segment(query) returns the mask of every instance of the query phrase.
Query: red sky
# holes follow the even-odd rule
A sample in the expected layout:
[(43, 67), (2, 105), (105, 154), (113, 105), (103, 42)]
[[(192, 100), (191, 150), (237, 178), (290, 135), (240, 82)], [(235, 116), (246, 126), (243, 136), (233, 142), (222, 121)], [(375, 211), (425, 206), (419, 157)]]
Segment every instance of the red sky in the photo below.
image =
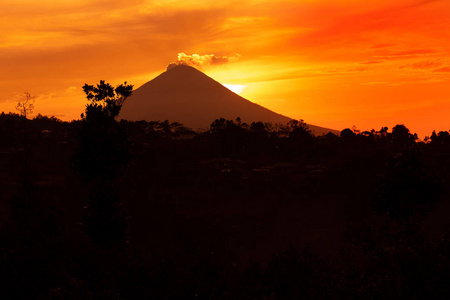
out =
[(200, 68), (207, 74), (220, 82), (240, 89), (241, 95), (276, 112), (314, 124), (340, 130), (355, 125), (360, 129), (367, 130), (403, 124), (421, 136), (430, 135), (432, 130), (449, 130), (450, 94), (450, 0), (385, 0), (369, 1), (343, 0), (267, 1), (257, 0), (188, 2), (175, 0), (155, 1), (138, 0), (116, 1), (94, 0), (61, 1), (51, 0), (2, 0), (0, 15), (0, 111), (14, 111), (15, 104), (22, 99), (25, 91), (36, 96), (35, 114), (54, 115), (65, 120), (78, 118), (86, 103), (81, 87), (84, 83), (93, 84), (103, 79), (116, 85), (125, 81), (138, 87), (163, 72), (169, 63), (176, 61), (179, 53), (185, 53), (187, 58), (194, 54), (199, 54), (194, 58), (203, 63)]

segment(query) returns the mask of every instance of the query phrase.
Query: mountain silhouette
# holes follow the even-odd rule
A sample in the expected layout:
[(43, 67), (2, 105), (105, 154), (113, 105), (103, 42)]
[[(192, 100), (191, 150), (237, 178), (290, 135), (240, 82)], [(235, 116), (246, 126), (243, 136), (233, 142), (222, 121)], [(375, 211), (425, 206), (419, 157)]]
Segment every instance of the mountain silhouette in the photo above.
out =
[[(179, 65), (169, 69), (137, 89), (132, 94), (123, 105), (120, 118), (132, 121), (144, 120), (148, 121), (167, 120), (180, 123), (193, 129), (207, 129), (214, 120), (220, 118), (234, 120), (239, 116), (243, 122), (249, 123), (259, 121), (285, 124), (293, 119), (271, 111), (236, 94), (200, 71), (192, 67), (184, 65)], [(337, 133), (338, 131), (308, 124), (310, 130), (316, 135), (325, 134), (329, 132)]]

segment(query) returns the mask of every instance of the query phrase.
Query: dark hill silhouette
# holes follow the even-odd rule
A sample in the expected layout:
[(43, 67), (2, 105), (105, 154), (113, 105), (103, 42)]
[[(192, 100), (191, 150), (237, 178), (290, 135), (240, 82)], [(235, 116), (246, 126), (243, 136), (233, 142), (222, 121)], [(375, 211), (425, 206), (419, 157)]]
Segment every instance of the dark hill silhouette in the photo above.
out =
[[(234, 120), (239, 116), (243, 122), (249, 123), (259, 121), (285, 124), (292, 119), (272, 111), (249, 101), (226, 88), (218, 82), (192, 67), (184, 65), (179, 65), (168, 70), (134, 91), (132, 96), (125, 103), (120, 114), (120, 118), (132, 121), (144, 120), (148, 121), (165, 120), (175, 121), (194, 129), (208, 129), (210, 124), (216, 119), (221, 118)], [(309, 129), (316, 135), (325, 134), (329, 132), (340, 133), (337, 131), (309, 124)]]

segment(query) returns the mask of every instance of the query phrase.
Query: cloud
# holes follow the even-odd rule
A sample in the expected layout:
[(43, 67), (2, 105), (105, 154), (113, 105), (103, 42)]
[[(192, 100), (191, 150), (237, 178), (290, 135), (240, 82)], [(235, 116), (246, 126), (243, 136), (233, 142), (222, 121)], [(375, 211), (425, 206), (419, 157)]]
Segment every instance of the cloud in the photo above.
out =
[(194, 67), (201, 70), (204, 67), (214, 65), (223, 65), (228, 63), (231, 61), (235, 61), (240, 58), (240, 54), (233, 54), (229, 56), (217, 56), (213, 54), (209, 54), (203, 55), (196, 54), (188, 55), (184, 53), (178, 53), (178, 57), (177, 61), (173, 62), (168, 65), (167, 70), (168, 70), (178, 65), (186, 65)]
[(386, 48), (394, 46), (394, 44), (378, 44), (373, 46), (370, 48), (375, 49)]
[(382, 61), (368, 61), (364, 62), (359, 63), (361, 64), (379, 64), (384, 62)]
[(427, 54), (434, 53), (435, 51), (431, 49), (417, 49), (415, 50), (408, 50), (392, 53), (392, 56), (411, 56)]
[(450, 67), (442, 67), (444, 68), (437, 69), (432, 72), (450, 72)]
[(384, 85), (389, 83), (385, 81), (373, 81), (371, 82), (365, 82), (359, 84), (361, 85)]
[(391, 60), (404, 59), (415, 58), (424, 57), (428, 56), (432, 54), (436, 54), (436, 51), (432, 49), (412, 49), (414, 50), (409, 50), (393, 52), (388, 52), (381, 55), (375, 56), (376, 58), (386, 60)]
[(67, 92), (72, 92), (77, 90), (77, 87), (75, 86), (71, 86), (67, 88), (66, 91)]
[(407, 68), (420, 69), (426, 69), (437, 68), (441, 66), (442, 66), (442, 62), (438, 60), (425, 60), (427, 61), (422, 61), (415, 63), (405, 65), (398, 67), (401, 69)]

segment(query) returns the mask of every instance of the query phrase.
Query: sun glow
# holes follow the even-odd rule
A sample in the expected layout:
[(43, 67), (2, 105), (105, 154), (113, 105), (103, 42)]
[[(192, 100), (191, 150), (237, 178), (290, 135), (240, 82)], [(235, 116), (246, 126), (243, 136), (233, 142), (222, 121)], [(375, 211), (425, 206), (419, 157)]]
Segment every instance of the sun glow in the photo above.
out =
[[(403, 124), (422, 137), (447, 128), (450, 105), (450, 17), (450, 1), (388, 0), (359, 1), (355, 0), (283, 0), (279, 2), (256, 0), (222, 2), (207, 0), (191, 3), (179, 0), (150, 0), (112, 1), (112, 5), (105, 6), (103, 0), (40, 0), (0, 0), (0, 50), (2, 61), (0, 76), (0, 112), (16, 112), (17, 101), (26, 90), (36, 97), (35, 114), (54, 115), (66, 121), (77, 119), (84, 110), (86, 99), (81, 87), (85, 84), (93, 84), (101, 78), (114, 84), (129, 82), (137, 88), (162, 73), (171, 62), (183, 61), (192, 65), (237, 94), (278, 113), (313, 124), (340, 130), (354, 126), (366, 130)], [(121, 63), (111, 63), (120, 59)]]
[(246, 86), (245, 85), (237, 84), (223, 84), (223, 86), (224, 86), (233, 92), (237, 94), (239, 94), (244, 90)]

